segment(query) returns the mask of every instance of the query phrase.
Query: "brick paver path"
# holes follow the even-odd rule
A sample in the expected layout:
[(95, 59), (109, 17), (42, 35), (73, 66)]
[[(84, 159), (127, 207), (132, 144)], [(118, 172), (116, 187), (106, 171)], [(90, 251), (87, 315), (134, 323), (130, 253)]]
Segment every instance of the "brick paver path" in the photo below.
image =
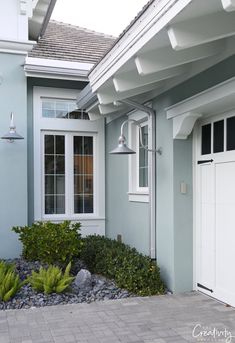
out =
[(88, 304), (64, 305), (24, 310), (14, 310), (0, 311), (0, 343), (107, 343), (159, 343), (172, 342), (176, 343), (191, 342), (235, 342), (235, 338), (229, 337), (235, 334), (235, 309), (224, 305), (198, 293), (193, 292), (180, 295), (125, 299), (121, 300), (113, 300)]

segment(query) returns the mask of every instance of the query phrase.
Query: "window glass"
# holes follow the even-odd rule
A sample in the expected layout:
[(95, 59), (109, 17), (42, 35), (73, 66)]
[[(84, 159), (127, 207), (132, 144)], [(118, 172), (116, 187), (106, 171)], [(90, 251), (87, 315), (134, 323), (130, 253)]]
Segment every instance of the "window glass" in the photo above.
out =
[(77, 109), (76, 102), (72, 100), (65, 100), (47, 99), (43, 99), (42, 102), (42, 117), (46, 118), (50, 118), (71, 119), (76, 119), (89, 120), (89, 116), (88, 115), (85, 111)]
[(45, 214), (65, 214), (65, 137), (61, 135), (44, 135), (44, 177), (45, 199)]
[(235, 150), (235, 117), (229, 117), (231, 118), (227, 118), (227, 149), (228, 151), (233, 150)]
[(93, 213), (93, 137), (83, 136), (74, 136), (74, 148), (73, 146), (74, 154), (74, 213)]
[[(142, 146), (139, 141), (139, 187), (148, 187), (148, 151), (142, 147)], [(141, 128), (143, 145), (147, 147), (148, 145), (148, 126), (146, 125), (142, 127)]]
[(223, 152), (224, 150), (224, 120), (221, 120), (214, 123), (213, 145), (213, 151), (214, 153)]
[(202, 155), (209, 154), (211, 153), (211, 124), (207, 124), (202, 126), (201, 137), (202, 135), (201, 142), (201, 151)]

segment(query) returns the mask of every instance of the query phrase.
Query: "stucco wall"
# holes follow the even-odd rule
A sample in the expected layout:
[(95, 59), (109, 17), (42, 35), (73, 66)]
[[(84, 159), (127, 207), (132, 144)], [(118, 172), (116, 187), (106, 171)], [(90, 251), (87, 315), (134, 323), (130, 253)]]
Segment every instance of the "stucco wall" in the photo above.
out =
[(10, 111), (14, 112), (14, 117), (17, 131), (26, 139), (9, 143), (4, 140), (0, 140), (0, 189), (1, 193), (0, 212), (0, 258), (4, 258), (15, 257), (19, 255), (21, 248), (18, 241), (18, 237), (15, 233), (11, 232), (11, 227), (17, 225), (27, 225), (27, 110), (26, 87), (26, 80), (22, 65), (24, 61), (24, 56), (20, 55), (6, 54), (0, 53), (0, 76), (1, 80), (0, 85), (0, 127), (1, 129), (0, 136), (4, 135), (9, 130), (10, 118)]
[[(118, 233), (122, 235), (123, 242), (136, 248), (144, 254), (149, 254), (149, 212), (147, 203), (131, 202), (128, 199), (128, 156), (118, 155), (110, 155), (109, 152), (117, 146), (121, 123), (127, 118), (125, 117), (121, 117), (111, 122), (106, 128), (106, 236), (113, 238), (117, 238)], [(128, 138), (127, 128), (125, 132), (126, 137)]]

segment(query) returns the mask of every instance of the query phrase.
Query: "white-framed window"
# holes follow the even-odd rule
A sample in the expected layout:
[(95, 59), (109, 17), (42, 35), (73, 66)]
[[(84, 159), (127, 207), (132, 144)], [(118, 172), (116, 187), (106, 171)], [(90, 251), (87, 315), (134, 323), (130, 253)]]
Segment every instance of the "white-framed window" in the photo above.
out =
[[(140, 132), (139, 128), (135, 123), (130, 121), (128, 129), (128, 141), (130, 148), (137, 152), (136, 154), (130, 155), (129, 158), (129, 190), (128, 194), (129, 198), (129, 201), (144, 202), (149, 202), (149, 160), (148, 151), (141, 146), (140, 141)], [(141, 127), (142, 137), (142, 142), (144, 146), (148, 147), (151, 136), (151, 124), (147, 114), (140, 111), (136, 111), (130, 114), (127, 118), (137, 121)]]
[(76, 105), (77, 90), (59, 89), (54, 88), (34, 87), (34, 102), (33, 106), (34, 110), (34, 216), (35, 220), (50, 220), (54, 221), (67, 220), (81, 221), (83, 226), (89, 225), (89, 233), (104, 233), (105, 210), (105, 189), (104, 144), (104, 123), (103, 119), (94, 121), (90, 121), (88, 115), (84, 112), (77, 110)]

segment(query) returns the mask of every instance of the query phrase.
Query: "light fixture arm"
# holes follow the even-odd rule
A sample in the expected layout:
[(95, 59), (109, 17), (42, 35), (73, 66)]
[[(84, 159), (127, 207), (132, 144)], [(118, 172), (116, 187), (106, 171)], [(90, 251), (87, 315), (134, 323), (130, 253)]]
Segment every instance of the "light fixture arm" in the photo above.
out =
[(145, 149), (146, 151), (151, 152), (156, 152), (160, 155), (162, 154), (162, 150), (161, 148), (157, 149), (150, 149), (146, 146), (143, 143), (143, 137), (142, 130), (140, 125), (137, 120), (132, 119), (128, 119), (124, 121), (121, 126), (121, 136), (119, 137), (124, 137), (124, 127), (128, 122), (132, 122), (135, 123), (136, 126), (138, 126), (139, 130), (140, 143), (141, 147)]

